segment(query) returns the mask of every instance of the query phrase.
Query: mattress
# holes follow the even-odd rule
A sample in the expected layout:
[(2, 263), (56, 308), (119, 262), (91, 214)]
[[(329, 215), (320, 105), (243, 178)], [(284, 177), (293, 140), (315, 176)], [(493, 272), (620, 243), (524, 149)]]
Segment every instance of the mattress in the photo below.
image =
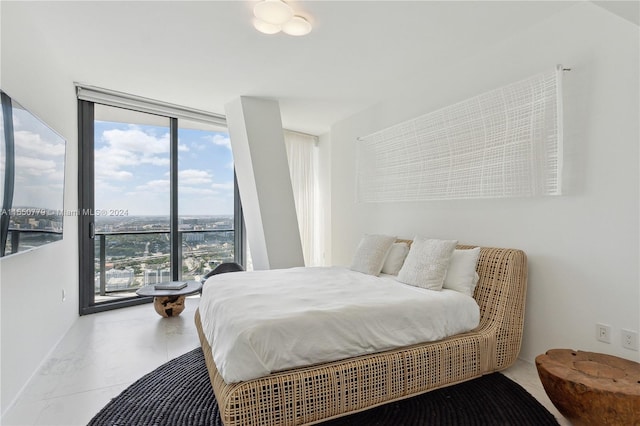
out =
[(316, 267), (221, 274), (210, 277), (204, 285), (199, 308), (203, 333), (213, 351), (213, 359), (220, 374), (226, 383), (245, 381), (283, 370), (333, 361), (425, 342), (435, 341), (476, 328), (479, 322), (479, 307), (473, 298), (451, 290), (433, 291), (402, 284), (390, 276), (375, 277), (339, 267)]

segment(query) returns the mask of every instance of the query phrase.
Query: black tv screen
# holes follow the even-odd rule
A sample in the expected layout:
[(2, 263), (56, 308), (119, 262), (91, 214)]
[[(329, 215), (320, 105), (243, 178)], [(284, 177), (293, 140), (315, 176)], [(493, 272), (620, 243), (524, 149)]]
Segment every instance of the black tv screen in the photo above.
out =
[(62, 239), (63, 231), (63, 215), (65, 150), (66, 144), (64, 139), (4, 92), (0, 90), (2, 108), (0, 158), (0, 200), (2, 207), (0, 218), (0, 257), (32, 249)]

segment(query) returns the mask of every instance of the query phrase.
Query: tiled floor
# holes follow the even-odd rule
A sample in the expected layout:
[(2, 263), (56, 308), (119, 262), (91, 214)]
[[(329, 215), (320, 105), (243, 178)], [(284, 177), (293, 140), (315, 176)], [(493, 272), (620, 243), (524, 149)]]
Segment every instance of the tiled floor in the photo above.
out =
[(37, 374), (33, 378), (15, 404), (0, 421), (3, 426), (16, 425), (84, 425), (111, 399), (139, 378), (167, 361), (199, 346), (197, 334), (193, 320), (199, 297), (186, 297), (186, 308), (179, 317), (162, 318), (155, 311), (152, 304), (148, 304), (80, 317)]
[[(199, 297), (187, 297), (187, 307), (180, 316), (172, 318), (160, 318), (150, 304), (80, 317), (41, 369), (27, 386), (15, 404), (0, 421), (3, 426), (22, 425), (66, 425), (84, 425), (111, 399), (139, 378), (169, 360), (197, 347), (199, 343), (193, 320)], [(507, 376), (519, 383), (548, 408), (559, 420), (562, 425), (570, 425), (557, 412), (546, 396), (538, 379), (535, 367), (529, 363), (519, 360), (514, 366), (504, 372)]]

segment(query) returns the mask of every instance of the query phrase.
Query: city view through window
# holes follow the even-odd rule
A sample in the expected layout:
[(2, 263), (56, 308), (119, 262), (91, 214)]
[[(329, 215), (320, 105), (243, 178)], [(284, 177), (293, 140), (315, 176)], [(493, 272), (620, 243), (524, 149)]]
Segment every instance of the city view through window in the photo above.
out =
[[(171, 265), (170, 190), (170, 139), (168, 119), (152, 117), (127, 122), (98, 120), (94, 122), (95, 248), (95, 298), (128, 296), (141, 286), (170, 281), (172, 268), (178, 268), (180, 280), (198, 280), (220, 263), (234, 260), (234, 196), (233, 161), (228, 133), (213, 129), (203, 129), (201, 124), (191, 127), (180, 121), (178, 132), (178, 227), (177, 232), (179, 265)], [(135, 113), (132, 118), (140, 118), (143, 114)]]
[[(169, 217), (152, 216), (131, 216), (118, 218), (105, 218), (100, 226), (96, 226), (96, 245), (95, 286), (96, 294), (105, 295), (116, 292), (130, 292), (142, 286), (171, 280)], [(200, 280), (202, 276), (221, 263), (234, 260), (234, 242), (233, 215), (225, 216), (197, 216), (180, 219), (181, 267), (181, 280)]]

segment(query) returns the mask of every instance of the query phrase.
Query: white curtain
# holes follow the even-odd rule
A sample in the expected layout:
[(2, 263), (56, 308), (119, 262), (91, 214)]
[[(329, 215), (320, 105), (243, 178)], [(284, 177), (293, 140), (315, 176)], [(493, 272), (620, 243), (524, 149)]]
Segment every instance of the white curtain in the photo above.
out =
[(319, 266), (323, 264), (322, 250), (319, 225), (321, 220), (321, 213), (319, 207), (317, 137), (288, 131), (284, 133), (290, 173), (298, 221), (304, 257), (306, 266)]

